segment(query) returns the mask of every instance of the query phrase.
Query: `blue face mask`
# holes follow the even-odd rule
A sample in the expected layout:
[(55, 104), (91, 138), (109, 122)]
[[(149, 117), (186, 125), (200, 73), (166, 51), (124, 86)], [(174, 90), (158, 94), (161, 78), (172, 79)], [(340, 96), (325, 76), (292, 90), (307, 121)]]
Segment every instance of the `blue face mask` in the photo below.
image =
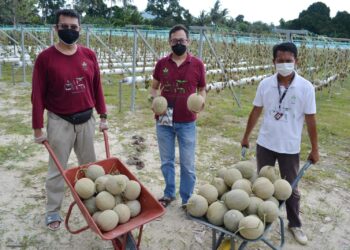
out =
[(75, 30), (71, 29), (61, 29), (63, 30), (58, 30), (58, 35), (61, 41), (66, 44), (68, 45), (72, 45), (72, 44), (76, 43), (79, 37), (79, 32)]

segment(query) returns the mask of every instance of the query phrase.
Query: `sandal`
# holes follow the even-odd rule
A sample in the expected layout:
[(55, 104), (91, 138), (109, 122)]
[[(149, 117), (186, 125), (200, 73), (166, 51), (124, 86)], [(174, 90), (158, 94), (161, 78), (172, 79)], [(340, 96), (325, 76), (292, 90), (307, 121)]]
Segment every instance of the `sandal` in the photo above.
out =
[(46, 225), (49, 230), (55, 231), (59, 229), (62, 221), (62, 219), (58, 213), (54, 213), (46, 216)]
[(175, 198), (172, 198), (163, 196), (162, 198), (158, 199), (158, 200), (165, 209), (171, 202), (175, 200)]

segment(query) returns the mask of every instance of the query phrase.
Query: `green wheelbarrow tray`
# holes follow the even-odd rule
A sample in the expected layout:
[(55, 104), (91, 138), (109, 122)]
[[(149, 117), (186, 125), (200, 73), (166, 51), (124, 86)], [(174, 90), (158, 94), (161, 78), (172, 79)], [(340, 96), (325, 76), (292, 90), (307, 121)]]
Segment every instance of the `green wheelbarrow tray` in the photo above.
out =
[[(189, 219), (204, 225), (212, 229), (212, 250), (216, 250), (220, 245), (225, 236), (230, 237), (231, 241), (231, 249), (234, 250), (236, 244), (235, 240), (240, 240), (243, 242), (239, 246), (238, 250), (243, 250), (249, 242), (255, 242), (262, 241), (272, 249), (277, 250), (282, 248), (284, 244), (285, 240), (284, 227), (284, 222), (281, 216), (278, 217), (280, 224), (280, 232), (281, 238), (279, 246), (275, 246), (266, 238), (271, 228), (272, 223), (266, 224), (264, 232), (259, 238), (252, 240), (246, 239), (238, 233), (234, 233), (225, 229), (225, 228), (211, 224), (205, 217), (193, 217), (187, 213), (187, 216)], [(312, 161), (307, 161), (304, 165), (300, 170), (297, 176), (291, 185), (292, 189), (295, 188), (307, 169), (312, 165)], [(285, 200), (279, 204), (279, 210), (285, 204)], [(216, 236), (219, 235), (219, 237)]]

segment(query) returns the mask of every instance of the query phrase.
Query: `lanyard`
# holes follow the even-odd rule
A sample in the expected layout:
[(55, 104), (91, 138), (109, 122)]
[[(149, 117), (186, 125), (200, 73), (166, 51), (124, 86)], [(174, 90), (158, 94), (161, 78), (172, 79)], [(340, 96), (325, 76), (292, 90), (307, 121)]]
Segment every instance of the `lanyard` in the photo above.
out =
[(282, 94), (281, 96), (281, 91), (279, 83), (277, 81), (277, 85), (279, 94), (279, 112), (281, 109), (281, 104), (286, 95), (289, 88), (293, 80), (294, 80), (295, 74), (294, 74), (288, 85)]
[(279, 112), (281, 108), (281, 104), (286, 95), (287, 92), (289, 88), (289, 86), (287, 87), (286, 88), (282, 94), (282, 97), (281, 94), (281, 90), (279, 84), (278, 85), (279, 99)]

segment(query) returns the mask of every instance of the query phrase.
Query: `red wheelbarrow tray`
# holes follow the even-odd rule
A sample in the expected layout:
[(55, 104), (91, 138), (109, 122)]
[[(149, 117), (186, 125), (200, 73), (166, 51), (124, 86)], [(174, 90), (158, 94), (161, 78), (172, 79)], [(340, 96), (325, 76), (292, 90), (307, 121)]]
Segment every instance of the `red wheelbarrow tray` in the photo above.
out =
[[(64, 170), (64, 178), (68, 185), (72, 193), (74, 199), (85, 219), (90, 229), (99, 235), (103, 240), (112, 240), (133, 230), (161, 216), (165, 213), (165, 209), (163, 207), (157, 200), (143, 185), (127, 168), (118, 158), (111, 157), (107, 159), (99, 161), (89, 164)], [(96, 164), (102, 166), (107, 174), (113, 171), (119, 171), (120, 174), (124, 174), (131, 180), (137, 181), (141, 186), (141, 192), (138, 199), (141, 205), (141, 210), (140, 214), (132, 218), (126, 224), (118, 224), (118, 226), (110, 231), (106, 232), (100, 230), (75, 190), (74, 187), (76, 180), (85, 177), (84, 172), (80, 170), (86, 168), (92, 164)], [(66, 219), (66, 228), (68, 225), (69, 216)]]

